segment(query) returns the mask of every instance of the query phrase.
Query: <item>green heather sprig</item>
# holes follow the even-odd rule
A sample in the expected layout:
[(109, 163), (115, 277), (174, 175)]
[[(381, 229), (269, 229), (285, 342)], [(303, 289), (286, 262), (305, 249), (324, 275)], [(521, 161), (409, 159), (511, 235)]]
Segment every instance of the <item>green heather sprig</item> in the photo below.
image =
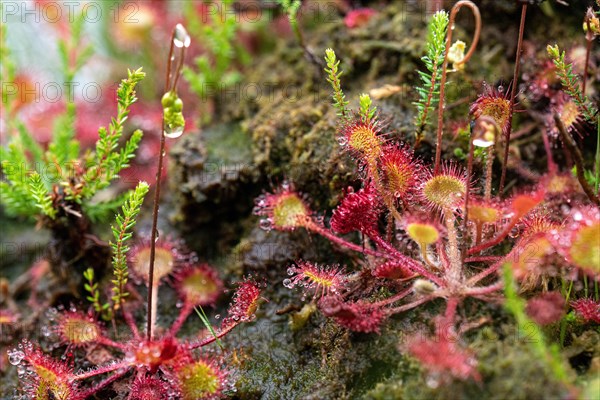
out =
[(573, 71), (572, 63), (566, 63), (565, 58), (565, 51), (560, 51), (558, 45), (547, 45), (547, 52), (552, 59), (556, 68), (556, 73), (562, 84), (565, 92), (567, 94), (571, 97), (581, 112), (585, 119), (594, 124), (596, 115), (598, 111), (588, 98), (582, 93), (579, 78)]
[(294, 33), (299, 42), (302, 47), (305, 47), (302, 33), (298, 24), (298, 20), (297, 15), (301, 5), (301, 0), (276, 0), (280, 5), (287, 16)]
[(425, 129), (430, 119), (430, 113), (439, 102), (439, 87), (441, 79), (440, 68), (444, 59), (445, 41), (449, 18), (447, 12), (443, 11), (438, 11), (432, 17), (428, 25), (427, 41), (426, 46), (426, 55), (421, 58), (425, 65), (427, 71), (418, 71), (423, 86), (415, 87), (420, 99), (413, 103), (417, 108), (418, 113), (415, 119), (416, 137), (416, 142), (419, 143), (423, 138)]
[(359, 96), (359, 115), (362, 120), (367, 123), (375, 120), (376, 116), (376, 107), (372, 105), (372, 101), (369, 95), (364, 93)]
[(120, 151), (116, 151), (123, 133), (124, 124), (128, 117), (131, 105), (137, 101), (135, 87), (146, 76), (141, 67), (134, 71), (128, 70), (128, 78), (122, 80), (117, 91), (118, 104), (117, 117), (112, 119), (108, 130), (104, 127), (99, 128), (99, 139), (96, 145), (96, 150), (91, 163), (88, 167), (82, 180), (83, 186), (81, 191), (69, 193), (73, 200), (79, 201), (83, 198), (90, 198), (98, 191), (108, 186), (113, 179), (117, 178), (120, 171), (129, 166), (130, 159), (134, 157), (134, 153), (137, 148), (142, 137), (142, 131), (136, 130)]
[(128, 278), (128, 269), (126, 256), (129, 249), (127, 242), (132, 236), (132, 230), (136, 223), (136, 218), (140, 211), (145, 196), (149, 189), (149, 185), (142, 181), (137, 186), (130, 194), (128, 198), (122, 207), (122, 214), (117, 215), (115, 225), (112, 226), (114, 241), (110, 243), (113, 250), (113, 257), (112, 262), (114, 278), (113, 281), (113, 295), (112, 297), (114, 309), (118, 309), (124, 298), (128, 296), (125, 288)]
[(43, 214), (46, 215), (52, 219), (54, 219), (56, 215), (56, 210), (53, 206), (52, 198), (44, 184), (39, 173), (36, 171), (30, 175), (28, 180), (29, 186), (29, 191), (35, 202), (35, 206), (40, 209)]
[(347, 106), (349, 103), (345, 98), (345, 96), (341, 88), (341, 83), (340, 78), (344, 72), (339, 69), (340, 60), (337, 60), (335, 52), (329, 47), (325, 52), (325, 59), (327, 67), (324, 69), (327, 74), (327, 80), (331, 85), (333, 89), (333, 93), (332, 95), (334, 107), (338, 110), (337, 114), (344, 119), (348, 117), (348, 111)]
[(84, 283), (84, 289), (90, 294), (85, 298), (92, 303), (92, 306), (97, 313), (99, 313), (104, 320), (110, 320), (113, 315), (112, 310), (110, 307), (110, 303), (101, 303), (100, 298), (100, 292), (98, 288), (98, 284), (95, 280), (94, 271), (92, 268), (88, 268), (83, 274), (86, 283)]

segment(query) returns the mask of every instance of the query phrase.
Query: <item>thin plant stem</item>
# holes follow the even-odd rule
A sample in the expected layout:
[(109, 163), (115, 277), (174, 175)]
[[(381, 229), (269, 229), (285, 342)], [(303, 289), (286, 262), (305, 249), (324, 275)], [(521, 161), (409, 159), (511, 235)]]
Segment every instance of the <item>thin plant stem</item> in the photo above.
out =
[(551, 174), (555, 174), (558, 170), (557, 166), (553, 159), (551, 146), (550, 143), (548, 136), (548, 132), (546, 129), (542, 134), (543, 141), (545, 150), (547, 155), (547, 168), (549, 173)]
[(164, 155), (165, 149), (165, 137), (164, 133), (165, 125), (163, 120), (162, 128), (160, 146), (156, 179), (156, 184), (154, 196), (152, 232), (151, 237), (151, 244), (149, 270), (148, 294), (147, 305), (147, 339), (152, 340), (153, 318), (153, 311), (154, 277), (155, 248), (158, 237), (157, 225), (158, 221), (159, 199), (160, 199), (161, 179)]
[(427, 270), (426, 268), (416, 261), (406, 256), (400, 252), (388, 243), (384, 241), (381, 237), (377, 236), (372, 236), (371, 239), (379, 246), (388, 252), (387, 258), (392, 258), (398, 261), (405, 263), (406, 265), (412, 272), (417, 273), (425, 277), (440, 286), (446, 286), (445, 282), (439, 277)]
[(72, 379), (73, 381), (77, 381), (93, 377), (98, 375), (103, 374), (117, 370), (122, 368), (126, 368), (130, 366), (130, 363), (126, 361), (122, 361), (117, 363), (109, 364), (92, 369), (75, 375)]
[(109, 385), (113, 382), (119, 379), (127, 373), (129, 372), (129, 368), (124, 368), (124, 369), (115, 373), (94, 385), (81, 393), (81, 398), (88, 398), (103, 388)]
[[(473, 132), (474, 128), (471, 124), (471, 132), (469, 140), (469, 149), (467, 171), (467, 182), (471, 182), (471, 178), (473, 166), (474, 151)], [(468, 209), (470, 197), (470, 190), (468, 190), (468, 184), (467, 189), (465, 194), (464, 207), (464, 212), (463, 225), (462, 229), (465, 236), (468, 232)], [(464, 254), (466, 250), (466, 246), (467, 240), (464, 240), (465, 246), (461, 250), (461, 259), (464, 259)]]
[(407, 289), (393, 296), (383, 300), (369, 304), (366, 306), (369, 308), (380, 308), (388, 305), (398, 301), (409, 295), (414, 292), (412, 286)]
[(600, 199), (594, 192), (586, 180), (584, 173), (585, 169), (582, 155), (573, 138), (567, 131), (559, 116), (556, 112), (554, 115), (554, 120), (563, 140), (566, 148), (571, 155), (576, 166), (576, 172), (578, 180), (582, 188), (589, 199), (597, 205), (600, 205)]
[(473, 255), (498, 244), (507, 236), (520, 219), (521, 218), (517, 216), (512, 218), (506, 227), (495, 237), (487, 241), (469, 249), (467, 253), (469, 255)]
[(450, 267), (448, 273), (445, 275), (453, 282), (459, 282), (461, 279), (461, 254), (458, 243), (458, 239), (454, 216), (450, 210), (444, 210), (444, 218), (446, 226), (448, 239), (447, 252), (450, 263)]
[(461, 65), (469, 61), (475, 50), (480, 37), (481, 27), (481, 17), (478, 7), (472, 2), (468, 0), (461, 0), (454, 5), (451, 10), (449, 20), (446, 42), (440, 85), (440, 96), (438, 104), (438, 119), (434, 176), (438, 172), (441, 160), (441, 149), (443, 129), (443, 120), (445, 96), (445, 89), (448, 61), (448, 53), (452, 43), (452, 36), (456, 15), (463, 6), (470, 8), (475, 18), (476, 25), (472, 44), (464, 58), (459, 62), (454, 65)]
[(351, 250), (359, 252), (363, 252), (366, 254), (377, 257), (387, 257), (384, 253), (379, 252), (348, 241), (338, 236), (337, 236), (327, 229), (312, 221), (309, 221), (305, 226), (306, 229), (313, 232), (318, 234), (339, 245), (339, 246), (347, 248)]
[(479, 256), (477, 257), (471, 257), (464, 260), (465, 263), (482, 262), (495, 262), (499, 261), (502, 257), (498, 256)]
[(521, 17), (515, 63), (514, 72), (511, 90), (511, 94), (508, 120), (505, 141), (505, 145), (499, 190), (498, 194), (502, 194), (504, 188), (508, 158), (513, 116), (515, 100), (517, 91), (520, 66), (520, 59), (522, 50), (522, 46), (527, 10), (527, 3), (523, 3), (521, 11)]
[(587, 79), (588, 75), (588, 71), (591, 49), (594, 38), (594, 34), (592, 32), (590, 24), (590, 13), (593, 18), (593, 13), (590, 8), (586, 13), (585, 20), (587, 31), (585, 36), (586, 40), (586, 55), (585, 59), (583, 75), (582, 80), (582, 96), (585, 96)]
[(183, 306), (177, 318), (171, 327), (169, 333), (171, 336), (175, 336), (179, 331), (189, 315), (190, 315), (193, 310), (193, 307), (190, 303), (186, 302)]
[(457, 310), (457, 309), (459, 302), (459, 298), (455, 297), (450, 297), (447, 301), (446, 309), (444, 317), (446, 321), (446, 323), (451, 325), (453, 331), (453, 324)]
[(600, 193), (599, 192), (600, 186), (600, 116), (598, 116), (597, 119), (597, 142), (595, 162), (595, 184), (596, 182), (595, 193), (597, 197)]
[[(586, 89), (586, 85), (588, 74), (588, 66), (590, 57), (591, 49), (593, 41), (588, 40), (586, 46), (586, 55), (584, 67), (584, 71), (582, 81), (582, 95), (585, 96)], [(589, 21), (586, 22), (587, 24), (589, 30)]]
[(396, 314), (409, 310), (418, 306), (434, 299), (438, 297), (435, 295), (430, 295), (420, 299), (404, 305), (394, 308), (389, 309), (389, 314)]
[[(149, 269), (147, 308), (147, 340), (152, 340), (153, 334), (153, 328), (155, 321), (155, 313), (154, 298), (155, 294), (154, 269), (156, 246), (156, 241), (158, 238), (158, 217), (163, 161), (165, 154), (165, 122), (163, 118), (159, 153), (155, 187), (152, 219), (151, 242)], [(171, 90), (175, 90), (184, 60), (186, 46), (182, 46), (180, 56), (174, 76), (173, 83), (171, 74), (174, 57), (174, 50), (177, 27), (172, 31), (165, 81), (165, 93)]]

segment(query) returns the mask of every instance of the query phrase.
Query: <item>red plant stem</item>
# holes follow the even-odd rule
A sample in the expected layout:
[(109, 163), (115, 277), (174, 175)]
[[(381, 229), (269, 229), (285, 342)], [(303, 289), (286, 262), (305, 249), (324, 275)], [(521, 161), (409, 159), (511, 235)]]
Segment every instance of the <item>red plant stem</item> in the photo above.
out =
[(187, 302), (185, 302), (177, 318), (171, 326), (169, 333), (169, 335), (174, 336), (178, 333), (181, 327), (186, 320), (188, 316), (189, 316), (193, 309), (193, 305)]
[(504, 285), (502, 281), (499, 281), (489, 286), (474, 288), (468, 289), (466, 292), (467, 295), (483, 295), (491, 293), (496, 291), (502, 289)]
[(135, 339), (139, 341), (141, 338), (140, 334), (134, 319), (131, 313), (125, 308), (127, 307), (123, 307), (121, 308), (123, 316), (127, 324), (131, 331), (134, 338)]
[[(588, 69), (590, 54), (591, 53), (592, 41), (587, 40), (586, 51), (586, 55), (584, 67), (584, 72), (582, 80), (582, 96), (585, 96), (586, 87), (586, 83), (588, 74)], [(588, 26), (588, 30), (589, 28), (589, 21), (587, 22)]]
[(474, 148), (473, 136), (473, 132), (471, 132), (469, 143), (469, 150), (467, 172), (467, 189), (465, 194), (464, 207), (464, 212), (463, 225), (462, 230), (465, 237), (463, 249), (461, 249), (461, 259), (464, 260), (467, 243), (466, 237), (468, 234), (468, 209), (470, 196), (469, 183), (471, 182), (471, 178), (473, 166)]
[(410, 287), (405, 290), (387, 299), (372, 303), (367, 306), (369, 308), (379, 308), (393, 303), (402, 299), (413, 292), (413, 289), (414, 288)]
[(510, 232), (520, 219), (521, 216), (514, 216), (510, 221), (506, 227), (495, 237), (468, 250), (467, 254), (470, 255), (478, 253), (486, 249), (496, 245), (500, 243)]
[(79, 374), (75, 374), (72, 378), (71, 377), (72, 381), (82, 380), (85, 379), (117, 370), (121, 368), (126, 368), (130, 366), (130, 362), (125, 361), (109, 364), (88, 370), (88, 371)]
[(123, 351), (126, 351), (128, 347), (122, 343), (116, 342), (108, 338), (102, 336), (97, 339), (97, 343), (112, 347), (117, 348)]
[(81, 398), (87, 399), (88, 398), (113, 382), (117, 380), (126, 374), (130, 369), (125, 369), (122, 371), (120, 371), (108, 377), (96, 384), (81, 393)]
[(429, 295), (413, 302), (409, 303), (405, 305), (394, 308), (388, 309), (388, 313), (391, 315), (392, 314), (397, 314), (411, 309), (432, 300), (438, 297), (439, 296), (433, 295)]
[(376, 244), (390, 253), (385, 257), (389, 258), (392, 257), (398, 261), (405, 263), (406, 265), (412, 272), (417, 273), (427, 278), (435, 283), (440, 286), (446, 286), (445, 282), (439, 277), (425, 269), (422, 265), (415, 260), (401, 253), (396, 249), (377, 235), (373, 235), (371, 238)]
[(503, 191), (506, 177), (506, 172), (508, 159), (510, 139), (512, 128), (512, 124), (516, 94), (518, 85), (518, 81), (520, 66), (520, 58), (522, 50), (522, 46), (525, 24), (527, 8), (527, 4), (525, 1), (522, 5), (518, 40), (514, 72), (511, 90), (511, 95), (508, 120), (505, 141), (505, 150), (503, 160), (500, 184), (498, 193), (501, 195)]
[(467, 285), (471, 286), (475, 284), (491, 274), (496, 272), (503, 264), (502, 262), (498, 262), (489, 268), (472, 277), (467, 281)]
[(547, 155), (547, 164), (548, 172), (551, 174), (555, 174), (558, 170), (557, 165), (555, 164), (553, 159), (551, 146), (548, 137), (548, 130), (546, 130), (542, 132), (542, 136), (545, 150)]
[(441, 160), (441, 149), (443, 129), (443, 119), (445, 95), (445, 89), (448, 60), (448, 53), (451, 46), (453, 28), (456, 15), (462, 6), (466, 6), (471, 9), (475, 18), (476, 26), (472, 44), (464, 58), (461, 62), (456, 64), (461, 65), (467, 62), (473, 54), (478, 42), (481, 30), (481, 18), (478, 7), (472, 2), (468, 0), (460, 0), (452, 8), (450, 14), (446, 42), (445, 53), (442, 67), (442, 71), (440, 85), (440, 96), (438, 106), (438, 119), (434, 176), (438, 172)]
[(351, 250), (370, 255), (377, 257), (389, 258), (389, 255), (364, 247), (360, 245), (355, 244), (337, 236), (327, 229), (316, 223), (311, 220), (304, 225), (307, 230), (311, 231), (320, 235), (326, 238), (332, 242), (337, 244), (342, 247), (345, 247)]
[(589, 62), (592, 44), (595, 35), (591, 34), (590, 19), (588, 14), (586, 14), (585, 22), (587, 27), (586, 40), (586, 54), (582, 82), (582, 97), (585, 96)]
[(473, 257), (467, 258), (463, 261), (466, 263), (481, 262), (495, 262), (502, 258), (498, 256), (480, 256), (478, 257)]
[(188, 344), (188, 348), (191, 350), (203, 347), (223, 337), (236, 327), (239, 323), (238, 321), (237, 323), (233, 323), (229, 325), (214, 335), (209, 336), (197, 342)]
[(455, 297), (450, 297), (449, 299), (448, 297), (446, 309), (444, 317), (446, 321), (446, 323), (451, 324), (453, 324), (459, 302), (459, 298)]

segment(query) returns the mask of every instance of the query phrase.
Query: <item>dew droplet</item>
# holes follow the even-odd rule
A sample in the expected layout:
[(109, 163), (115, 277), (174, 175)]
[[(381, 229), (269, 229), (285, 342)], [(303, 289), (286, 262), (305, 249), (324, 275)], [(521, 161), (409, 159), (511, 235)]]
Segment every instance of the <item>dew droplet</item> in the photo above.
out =
[(219, 320), (221, 316), (220, 315), (220, 314), (217, 314), (213, 317), (218, 320), (218, 318)]
[(180, 48), (184, 47), (187, 48), (189, 47), (191, 43), (191, 39), (185, 28), (182, 24), (177, 24), (175, 28), (175, 33), (173, 38), (173, 42), (175, 46)]
[(47, 337), (51, 336), (52, 332), (52, 331), (49, 326), (44, 326), (41, 328), (41, 332), (44, 337)]
[(346, 136), (339, 136), (337, 139), (338, 144), (343, 147), (344, 145), (345, 147), (348, 143), (348, 140)]
[(266, 231), (270, 231), (272, 228), (272, 222), (268, 219), (264, 219), (259, 222), (259, 227), (264, 230)]
[(294, 267), (289, 267), (287, 270), (287, 274), (291, 276), (292, 275), (294, 275), (296, 270), (295, 269)]
[(286, 288), (291, 289), (294, 287), (292, 280), (288, 279), (284, 279), (283, 282), (283, 284)]
[(23, 352), (19, 350), (13, 350), (8, 352), (8, 361), (13, 365), (19, 365), (24, 358), (25, 356), (24, 352)]
[(183, 126), (179, 126), (173, 127), (166, 126), (164, 131), (163, 133), (165, 137), (170, 138), (178, 138), (182, 135), (184, 131), (184, 127)]

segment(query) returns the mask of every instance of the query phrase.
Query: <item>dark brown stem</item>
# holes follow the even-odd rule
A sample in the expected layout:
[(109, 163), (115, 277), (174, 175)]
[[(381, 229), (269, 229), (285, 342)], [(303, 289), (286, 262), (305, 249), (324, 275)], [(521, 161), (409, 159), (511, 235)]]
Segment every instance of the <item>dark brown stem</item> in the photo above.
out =
[(590, 6), (587, 12), (585, 18), (585, 22), (587, 30), (585, 38), (586, 38), (586, 54), (582, 82), (582, 96), (585, 96), (589, 62), (592, 44), (593, 43), (594, 35), (592, 32), (590, 24), (590, 20), (593, 16), (593, 12)]
[(508, 159), (510, 139), (512, 128), (512, 121), (513, 117), (515, 100), (518, 86), (517, 82), (520, 68), (520, 58), (522, 50), (522, 46), (525, 24), (527, 8), (527, 3), (523, 3), (521, 13), (521, 17), (518, 40), (514, 72), (511, 90), (511, 95), (507, 130), (505, 140), (505, 147), (499, 191), (500, 196), (503, 192), (506, 175), (506, 171)]
[(444, 59), (442, 66), (442, 71), (440, 85), (440, 96), (438, 106), (438, 120), (434, 174), (438, 173), (441, 159), (441, 149), (443, 129), (443, 121), (444, 105), (445, 89), (448, 60), (448, 53), (451, 46), (453, 28), (456, 16), (461, 7), (466, 6), (471, 9), (475, 18), (476, 25), (472, 44), (464, 58), (461, 62), (456, 64), (461, 65), (469, 61), (475, 50), (480, 36), (481, 28), (481, 17), (478, 7), (472, 2), (468, 0), (461, 0), (452, 7), (449, 19)]
[(152, 303), (154, 282), (155, 243), (158, 236), (157, 227), (160, 193), (163, 162), (165, 147), (165, 139), (164, 132), (165, 126), (163, 121), (161, 136), (160, 147), (156, 179), (156, 184), (154, 196), (152, 232), (151, 237), (151, 245), (149, 267), (148, 297), (147, 302), (147, 339), (152, 340)]
[[(152, 328), (153, 330), (152, 306), (154, 291), (154, 269), (156, 246), (156, 241), (158, 238), (158, 231), (157, 227), (161, 184), (161, 180), (163, 165), (163, 161), (165, 154), (165, 123), (163, 118), (159, 153), (153, 207), (153, 214), (151, 236), (151, 244), (149, 266), (148, 295), (147, 302), (147, 339), (152, 340), (153, 335)], [(165, 93), (171, 90), (175, 91), (185, 54), (185, 46), (181, 47), (181, 51), (173, 81), (171, 78), (171, 73), (173, 61), (174, 43), (176, 35), (177, 27), (172, 31), (165, 81)]]
[(577, 177), (580, 184), (585, 193), (590, 200), (597, 205), (600, 205), (600, 198), (594, 194), (594, 192), (586, 180), (584, 174), (585, 169), (582, 155), (573, 138), (567, 131), (558, 114), (554, 113), (554, 120), (561, 135), (563, 141), (567, 149), (573, 158), (576, 168)]

